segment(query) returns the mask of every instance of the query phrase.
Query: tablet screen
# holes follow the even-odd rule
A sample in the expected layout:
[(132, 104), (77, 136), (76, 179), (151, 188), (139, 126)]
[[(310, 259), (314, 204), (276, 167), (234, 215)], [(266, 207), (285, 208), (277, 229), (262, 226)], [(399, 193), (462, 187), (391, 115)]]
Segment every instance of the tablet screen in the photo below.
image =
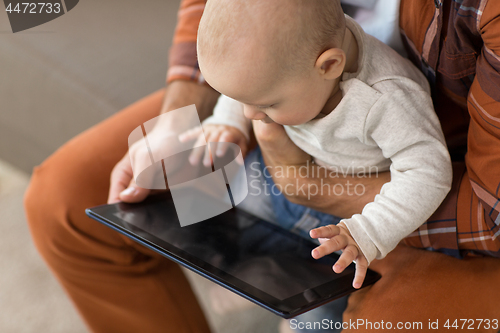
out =
[[(312, 258), (311, 251), (317, 245), (310, 241), (238, 209), (233, 209), (203, 222), (181, 227), (177, 218), (174, 205), (169, 194), (150, 198), (141, 204), (126, 204), (122, 203), (91, 208), (90, 212), (99, 216), (101, 221), (127, 235), (139, 240), (159, 252), (164, 254), (196, 272), (200, 273), (258, 303), (282, 312), (293, 312), (320, 302), (342, 296), (353, 291), (351, 286), (354, 272), (353, 265), (349, 266), (343, 273), (337, 274), (332, 271), (332, 267), (339, 256), (335, 254), (316, 260)], [(366, 281), (370, 281), (369, 273)]]
[(291, 297), (307, 289), (311, 289), (341, 276), (349, 274), (349, 269), (340, 275), (332, 272), (332, 267), (335, 262), (333, 257), (325, 257), (319, 260), (313, 259), (310, 254), (312, 249), (311, 244), (300, 237), (287, 233), (280, 232), (274, 226), (255, 217), (237, 210), (233, 210), (211, 220), (183, 227), (172, 217), (171, 210), (164, 205), (156, 204), (140, 210), (129, 209), (116, 212), (115, 216), (138, 228), (219, 269), (281, 300)]

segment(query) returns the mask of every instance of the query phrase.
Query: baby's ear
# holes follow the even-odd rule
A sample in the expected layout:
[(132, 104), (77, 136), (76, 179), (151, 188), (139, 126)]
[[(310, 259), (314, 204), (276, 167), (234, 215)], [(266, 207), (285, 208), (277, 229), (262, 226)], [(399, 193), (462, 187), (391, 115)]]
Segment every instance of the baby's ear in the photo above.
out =
[(325, 51), (317, 58), (316, 62), (315, 67), (319, 72), (325, 79), (335, 79), (341, 76), (343, 72), (345, 66), (346, 60), (346, 54), (342, 49), (338, 48), (332, 48)]

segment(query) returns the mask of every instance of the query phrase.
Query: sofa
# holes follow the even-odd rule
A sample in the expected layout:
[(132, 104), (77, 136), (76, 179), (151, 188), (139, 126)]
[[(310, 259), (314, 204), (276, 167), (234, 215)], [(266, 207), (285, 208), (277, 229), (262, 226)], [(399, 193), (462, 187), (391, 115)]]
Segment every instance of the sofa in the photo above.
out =
[[(77, 134), (164, 85), (168, 59), (168, 51), (175, 24), (179, 0), (146, 0), (139, 2), (127, 0), (111, 0), (105, 1), (84, 0), (68, 13), (52, 21), (32, 29), (12, 34), (5, 12), (0, 14), (0, 55), (0, 157), (21, 169), (28, 172), (64, 143)], [(344, 331), (382, 331), (373, 323), (422, 322), (422, 331), (462, 331), (469, 327), (469, 321), (464, 329), (460, 319), (500, 319), (500, 291), (494, 288), (500, 279), (500, 261), (492, 258), (473, 258), (458, 260), (444, 255), (406, 247), (401, 245), (384, 259), (373, 263), (372, 268), (382, 273), (382, 279), (374, 285), (353, 294), (345, 314), (345, 322), (372, 322), (371, 328), (365, 325), (362, 330), (349, 325)], [(279, 318), (264, 310), (254, 306), (242, 311), (221, 316), (213, 312), (206, 290), (210, 289), (211, 282), (188, 273), (215, 332), (277, 332)], [(500, 331), (499, 327), (480, 325), (482, 329), (475, 331), (494, 332)], [(459, 320), (457, 328), (452, 326), (455, 320)], [(444, 328), (447, 321), (451, 329)], [(438, 329), (434, 329), (434, 323), (438, 323)], [(476, 320), (473, 327), (479, 326)], [(407, 331), (418, 331), (414, 328)]]
[(168, 62), (168, 52), (176, 22), (176, 14), (179, 4), (178, 0), (146, 0), (139, 3), (128, 0), (113, 0), (103, 1), (88, 0), (79, 2), (72, 10), (56, 19), (34, 28), (13, 34), (5, 11), (0, 11), (0, 157), (30, 174), (32, 169), (60, 146), (74, 136), (144, 96), (164, 86)]

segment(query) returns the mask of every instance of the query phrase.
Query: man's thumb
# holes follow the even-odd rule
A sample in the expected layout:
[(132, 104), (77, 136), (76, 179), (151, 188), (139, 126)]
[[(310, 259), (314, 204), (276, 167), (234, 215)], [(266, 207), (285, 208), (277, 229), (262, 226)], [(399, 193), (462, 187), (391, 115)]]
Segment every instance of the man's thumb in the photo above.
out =
[(261, 121), (253, 121), (253, 126), (256, 138), (262, 150), (278, 150), (282, 147), (288, 145), (290, 140), (288, 136), (285, 131), (283, 126), (275, 123), (265, 123)]
[(130, 185), (127, 189), (123, 190), (119, 195), (121, 201), (129, 203), (135, 203), (143, 201), (149, 194), (151, 190), (138, 187), (138, 186), (134, 184), (135, 185)]

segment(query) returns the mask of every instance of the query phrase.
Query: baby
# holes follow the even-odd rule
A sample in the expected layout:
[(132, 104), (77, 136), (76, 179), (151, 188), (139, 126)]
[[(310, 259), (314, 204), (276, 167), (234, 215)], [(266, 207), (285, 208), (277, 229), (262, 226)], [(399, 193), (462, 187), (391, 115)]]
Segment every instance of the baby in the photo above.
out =
[[(332, 269), (339, 274), (353, 261), (357, 262), (353, 286), (360, 289), (370, 261), (384, 257), (405, 237), (426, 221), (442, 202), (451, 187), (451, 163), (437, 116), (434, 111), (426, 79), (412, 64), (380, 41), (364, 33), (357, 23), (344, 15), (339, 0), (209, 0), (200, 23), (198, 34), (198, 60), (203, 77), (213, 88), (222, 93), (213, 115), (203, 123), (203, 129), (195, 129), (180, 136), (181, 141), (192, 140), (204, 133), (207, 142), (233, 142), (240, 146), (244, 154), (247, 150), (251, 120), (282, 124), (291, 140), (321, 166), (353, 170), (355, 174), (369, 170), (390, 171), (391, 181), (385, 184), (373, 202), (366, 205), (361, 213), (342, 220), (337, 224), (320, 223), (324, 226), (309, 231), (311, 237), (320, 239), (321, 243), (311, 254), (316, 259), (337, 250), (344, 252)], [(274, 203), (284, 201), (288, 207), (293, 206), (283, 195), (272, 194)], [(203, 157), (195, 155), (190, 162), (195, 163)], [(210, 156), (204, 156), (204, 164), (210, 164)], [(278, 218), (278, 223), (287, 225)]]

